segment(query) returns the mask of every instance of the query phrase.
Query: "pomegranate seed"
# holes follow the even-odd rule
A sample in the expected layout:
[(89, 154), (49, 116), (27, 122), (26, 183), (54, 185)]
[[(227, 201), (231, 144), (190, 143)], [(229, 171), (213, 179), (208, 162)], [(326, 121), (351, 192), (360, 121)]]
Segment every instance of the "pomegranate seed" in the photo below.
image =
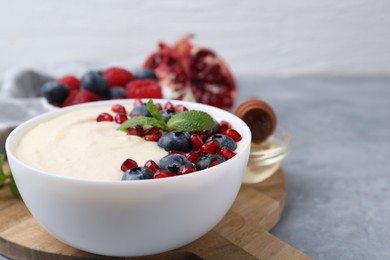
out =
[(110, 122), (114, 120), (112, 115), (111, 115), (108, 113), (104, 112), (104, 113), (99, 114), (97, 118), (96, 119), (97, 122)]
[(114, 104), (111, 106), (111, 110), (116, 113), (120, 113), (127, 114), (126, 110), (124, 106), (119, 104)]
[(122, 163), (121, 168), (121, 170), (124, 172), (128, 170), (133, 168), (138, 167), (138, 166), (137, 162), (131, 159), (127, 159)]
[(207, 168), (210, 168), (220, 164), (222, 163), (219, 161), (215, 161), (211, 163)]
[(139, 105), (143, 104), (143, 103), (142, 99), (138, 98), (136, 99), (135, 99), (134, 103), (134, 107)]
[(207, 142), (202, 146), (202, 151), (205, 153), (209, 153), (213, 154), (217, 153), (221, 150), (221, 146), (219, 142), (216, 140), (211, 140)]
[(222, 156), (227, 160), (231, 159), (233, 157), (237, 154), (231, 150), (230, 149), (226, 147), (222, 147), (220, 151), (217, 153)]
[(140, 126), (136, 126), (132, 127), (127, 130), (127, 134), (130, 135), (134, 135), (142, 137), (143, 135), (143, 128)]
[(229, 122), (222, 120), (219, 124), (219, 128), (221, 133), (227, 131), (229, 129), (231, 129), (231, 124)]
[(169, 153), (167, 154), (180, 154), (184, 156), (186, 156), (186, 153), (182, 151), (172, 150), (171, 150), (167, 152)]
[(221, 133), (223, 134), (230, 137), (236, 142), (240, 141), (242, 139), (241, 135), (235, 130), (233, 129), (229, 129)]
[(203, 145), (204, 144), (200, 136), (196, 134), (192, 134), (190, 137), (192, 145), (194, 150), (200, 149)]
[(175, 106), (174, 109), (176, 112), (181, 112), (189, 110), (184, 106), (180, 104), (179, 104)]
[(162, 135), (162, 134), (158, 128), (154, 127), (153, 127), (149, 129), (144, 133), (144, 139), (148, 141), (153, 141), (157, 142), (160, 138)]
[(128, 120), (128, 119), (127, 115), (122, 113), (119, 113), (115, 115), (115, 122), (119, 124), (121, 124), (127, 120)]
[(187, 155), (187, 159), (192, 163), (196, 163), (201, 156), (202, 154), (202, 150), (200, 149), (196, 150), (194, 150)]
[(152, 160), (148, 160), (145, 164), (144, 167), (145, 167), (153, 171), (154, 172), (156, 172), (160, 170), (159, 166)]
[(185, 165), (184, 165), (180, 167), (177, 173), (179, 175), (186, 174), (194, 172), (196, 172), (196, 169), (193, 167)]
[(154, 178), (163, 178), (175, 176), (175, 174), (169, 171), (158, 171), (154, 174)]
[(174, 110), (174, 106), (169, 100), (166, 104), (165, 102), (164, 109), (170, 110)]
[(159, 111), (160, 109), (160, 111), (163, 110), (163, 106), (159, 103), (155, 103), (155, 104)]

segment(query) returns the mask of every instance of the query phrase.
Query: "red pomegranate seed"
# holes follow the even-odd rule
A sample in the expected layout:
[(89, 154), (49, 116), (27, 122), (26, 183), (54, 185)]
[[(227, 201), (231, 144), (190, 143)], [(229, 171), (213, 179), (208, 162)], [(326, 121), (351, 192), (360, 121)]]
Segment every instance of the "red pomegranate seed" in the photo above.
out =
[(196, 172), (196, 169), (193, 167), (185, 165), (184, 165), (180, 167), (177, 173), (179, 175), (186, 174), (194, 172)]
[(181, 112), (189, 110), (183, 105), (179, 104), (175, 106), (174, 109), (176, 112)]
[(236, 154), (235, 152), (226, 147), (222, 147), (220, 151), (217, 153), (222, 156), (227, 160), (228, 160), (235, 156)]
[(195, 150), (200, 149), (203, 145), (204, 144), (200, 136), (196, 134), (192, 134), (190, 137), (193, 149)]
[(230, 137), (236, 142), (240, 141), (242, 139), (241, 135), (235, 130), (233, 129), (229, 129), (221, 133), (223, 134)]
[(208, 167), (209, 168), (213, 167), (222, 163), (219, 161), (215, 161), (211, 163)]
[(154, 178), (163, 178), (175, 176), (175, 174), (169, 171), (158, 171), (154, 174)]
[(222, 120), (219, 124), (219, 129), (221, 133), (227, 131), (229, 129), (231, 129), (231, 124), (228, 122), (224, 120)]
[(124, 172), (128, 170), (133, 168), (138, 167), (138, 166), (137, 162), (131, 159), (127, 159), (122, 163), (121, 168), (121, 170)]
[(145, 167), (153, 171), (154, 172), (156, 172), (160, 170), (159, 166), (152, 160), (148, 160), (145, 164), (144, 167)]
[(163, 105), (162, 107), (161, 103), (155, 103), (155, 106), (159, 109), (157, 110), (161, 110), (159, 111), (163, 110)]
[(184, 152), (183, 151), (171, 150), (167, 152), (169, 153), (167, 154), (180, 154), (184, 156), (188, 155)]
[(143, 128), (140, 126), (136, 126), (132, 127), (127, 130), (127, 134), (130, 135), (134, 135), (142, 137), (143, 135)]
[(162, 134), (158, 128), (154, 127), (153, 127), (149, 129), (144, 133), (144, 139), (148, 141), (153, 141), (157, 142), (160, 138), (162, 135)]
[(196, 150), (194, 150), (187, 155), (187, 159), (192, 163), (196, 163), (201, 156), (202, 154), (202, 150), (200, 149)]
[(174, 106), (169, 100), (166, 104), (165, 102), (164, 109), (170, 110), (174, 110)]
[(135, 99), (134, 103), (134, 107), (139, 105), (143, 104), (143, 103), (142, 99), (138, 98), (136, 99)]
[(104, 113), (99, 114), (97, 118), (96, 119), (97, 122), (110, 122), (114, 120), (112, 115), (111, 115), (108, 113), (104, 112)]
[(128, 119), (127, 115), (122, 113), (119, 113), (115, 115), (115, 122), (119, 124), (121, 124), (127, 120), (128, 120)]
[(207, 142), (202, 146), (202, 152), (206, 153), (210, 153), (213, 154), (217, 153), (221, 150), (221, 146), (220, 143), (216, 140), (211, 140)]
[(124, 106), (119, 104), (114, 104), (111, 106), (111, 110), (116, 113), (120, 113), (127, 114), (126, 110)]

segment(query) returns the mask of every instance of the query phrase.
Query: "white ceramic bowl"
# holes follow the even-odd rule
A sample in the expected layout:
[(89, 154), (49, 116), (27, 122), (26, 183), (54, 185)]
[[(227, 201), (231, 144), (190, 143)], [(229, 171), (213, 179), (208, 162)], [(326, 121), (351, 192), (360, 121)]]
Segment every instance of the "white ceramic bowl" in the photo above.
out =
[[(19, 160), (13, 154), (21, 137), (30, 129), (47, 120), (69, 111), (85, 107), (106, 105), (116, 103), (126, 104), (134, 100), (114, 100), (89, 103), (70, 107), (47, 113), (32, 119), (18, 126), (9, 136), (6, 142), (6, 150), (10, 166), (23, 200), (34, 217), (56, 238), (76, 248), (98, 254), (114, 256), (137, 256), (154, 254), (174, 249), (192, 242), (212, 229), (224, 216), (231, 206), (237, 195), (245, 172), (250, 151), (251, 133), (246, 124), (233, 114), (207, 105), (189, 102), (170, 101), (175, 104), (181, 103), (189, 108), (206, 111), (218, 121), (227, 120), (243, 135), (241, 151), (231, 159), (214, 167), (195, 173), (168, 178), (136, 181), (104, 181), (67, 177), (36, 169)], [(165, 102), (163, 99), (155, 102)]]

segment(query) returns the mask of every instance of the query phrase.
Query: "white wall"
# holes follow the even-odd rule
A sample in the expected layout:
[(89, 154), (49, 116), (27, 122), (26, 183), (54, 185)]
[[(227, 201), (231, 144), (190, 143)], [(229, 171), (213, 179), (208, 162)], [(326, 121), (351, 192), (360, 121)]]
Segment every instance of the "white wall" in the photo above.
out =
[(131, 66), (140, 65), (147, 55), (156, 48), (156, 42), (161, 39), (172, 42), (184, 34), (193, 32), (197, 35), (196, 42), (213, 47), (227, 60), (235, 73), (266, 75), (327, 74), (390, 74), (390, 0), (369, 1), (365, 0), (348, 0), (340, 1), (318, 0), (275, 1), (258, 0), (242, 1), (204, 0), (194, 1), (164, 0), (137, 1), (115, 0), (54, 1), (42, 0), (20, 1), (0, 0), (0, 71), (22, 64), (38, 65), (72, 61), (105, 62), (111, 61), (127, 63)]

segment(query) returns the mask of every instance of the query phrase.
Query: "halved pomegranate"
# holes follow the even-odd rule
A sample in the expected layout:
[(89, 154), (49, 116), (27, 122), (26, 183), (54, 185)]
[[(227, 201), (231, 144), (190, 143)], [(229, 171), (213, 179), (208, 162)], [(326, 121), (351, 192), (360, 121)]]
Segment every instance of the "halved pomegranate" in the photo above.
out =
[(155, 71), (159, 79), (161, 85), (167, 86), (174, 91), (182, 91), (190, 87), (195, 100), (199, 102), (218, 107), (226, 110), (230, 110), (234, 104), (237, 95), (236, 84), (234, 79), (228, 67), (221, 57), (211, 50), (205, 47), (194, 45), (190, 42), (192, 35), (188, 35), (180, 40), (172, 47), (164, 43), (159, 43), (159, 50), (151, 54), (144, 64), (144, 68), (149, 68)]

